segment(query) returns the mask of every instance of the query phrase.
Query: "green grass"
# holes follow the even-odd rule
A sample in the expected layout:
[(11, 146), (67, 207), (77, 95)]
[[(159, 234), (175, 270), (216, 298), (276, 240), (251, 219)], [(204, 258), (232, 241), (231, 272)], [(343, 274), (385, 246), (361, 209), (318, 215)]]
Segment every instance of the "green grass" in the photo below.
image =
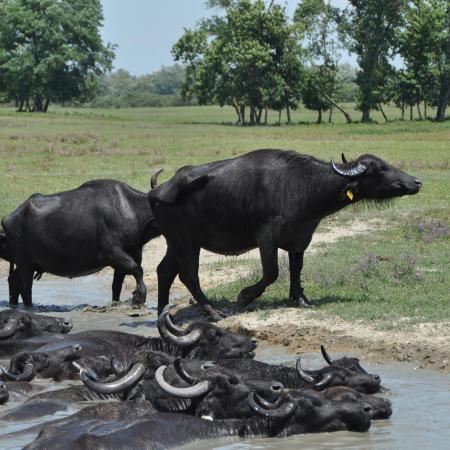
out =
[[(350, 321), (363, 321), (382, 329), (403, 328), (422, 322), (441, 322), (450, 320), (450, 308), (449, 295), (450, 277), (448, 269), (450, 265), (450, 226), (441, 219), (429, 220), (411, 218), (400, 225), (378, 232), (339, 240), (337, 244), (322, 249), (306, 258), (303, 274), (303, 283), (307, 294), (315, 304), (317, 317), (329, 317), (334, 315)], [(289, 284), (287, 263), (281, 259), (281, 276), (253, 306), (259, 309), (268, 309), (291, 306), (287, 299)], [(243, 280), (211, 289), (208, 293), (226, 307), (231, 299), (235, 299), (241, 288), (260, 279), (260, 269), (255, 267)]]
[[(331, 219), (342, 223), (358, 218), (363, 220), (380, 216), (387, 224), (388, 230), (373, 232), (370, 236), (345, 239), (322, 253), (307, 258), (305, 264), (305, 281), (308, 294), (319, 302), (318, 312), (330, 312), (352, 319), (383, 320), (395, 325), (401, 316), (407, 320), (449, 320), (449, 308), (445, 293), (450, 291), (449, 274), (449, 243), (447, 237), (429, 244), (406, 236), (404, 229), (414, 220), (428, 221), (435, 217), (445, 224), (450, 224), (449, 202), (450, 182), (450, 120), (440, 124), (427, 121), (399, 121), (399, 110), (386, 107), (386, 113), (393, 122), (384, 124), (378, 112), (372, 117), (380, 123), (346, 125), (339, 113), (335, 111), (333, 124), (315, 125), (316, 113), (303, 109), (293, 112), (293, 125), (276, 125), (277, 113), (271, 113), (269, 126), (239, 127), (234, 125), (235, 117), (232, 108), (206, 107), (191, 107), (106, 110), (98, 109), (53, 108), (49, 114), (16, 114), (13, 109), (0, 108), (0, 172), (1, 176), (0, 217), (7, 214), (34, 192), (50, 193), (72, 188), (87, 180), (95, 178), (114, 178), (124, 180), (140, 190), (148, 190), (150, 175), (159, 167), (165, 168), (160, 180), (168, 179), (179, 166), (231, 157), (258, 148), (275, 148), (292, 149), (328, 160), (340, 158), (341, 151), (351, 158), (363, 153), (373, 153), (418, 176), (425, 183), (419, 195), (400, 199), (388, 208), (381, 210), (357, 206), (348, 208)], [(287, 292), (285, 279), (268, 291), (257, 306), (283, 304)], [(366, 280), (358, 270), (373, 254), (389, 258), (380, 262), (378, 275)], [(391, 278), (395, 265), (410, 264), (413, 258), (419, 276), (399, 280)], [(233, 300), (239, 287), (249, 280), (213, 291)], [(350, 104), (346, 106), (356, 120), (361, 116)], [(323, 226), (331, 225), (328, 219)], [(431, 267), (430, 271), (421, 269)]]

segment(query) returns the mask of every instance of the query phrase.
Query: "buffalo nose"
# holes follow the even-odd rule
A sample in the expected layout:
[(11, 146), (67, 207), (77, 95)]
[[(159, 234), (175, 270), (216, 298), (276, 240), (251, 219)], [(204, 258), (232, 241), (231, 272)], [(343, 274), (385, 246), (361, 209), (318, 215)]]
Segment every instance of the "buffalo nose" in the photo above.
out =
[(419, 180), (417, 179), (414, 181), (416, 185), (420, 188), (422, 186), (422, 182)]
[(370, 405), (366, 403), (367, 404), (364, 404), (363, 408), (364, 412), (368, 413), (372, 411), (372, 409), (371, 405)]
[(256, 337), (252, 337), (250, 340), (255, 346), (255, 348), (258, 344), (258, 339)]
[(381, 380), (380, 376), (378, 375), (374, 375), (373, 377), (375, 381), (380, 382)]

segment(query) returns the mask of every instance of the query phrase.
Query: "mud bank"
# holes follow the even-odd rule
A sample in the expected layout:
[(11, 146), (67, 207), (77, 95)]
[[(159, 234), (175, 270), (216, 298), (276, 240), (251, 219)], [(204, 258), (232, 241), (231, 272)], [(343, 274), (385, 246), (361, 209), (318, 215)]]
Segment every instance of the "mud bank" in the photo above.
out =
[(346, 322), (339, 318), (331, 317), (324, 319), (314, 318), (315, 312), (289, 308), (267, 311), (270, 317), (262, 317), (260, 312), (245, 313), (230, 317), (219, 322), (221, 326), (256, 337), (271, 344), (277, 344), (285, 346), (289, 351), (299, 354), (305, 352), (317, 352), (322, 344), (331, 352), (354, 352), (360, 355), (362, 359), (377, 362), (396, 361), (413, 363), (422, 368), (430, 368), (446, 372), (450, 371), (449, 363), (450, 357), (450, 325), (423, 324), (408, 331), (397, 331), (393, 332), (376, 330), (365, 324)]

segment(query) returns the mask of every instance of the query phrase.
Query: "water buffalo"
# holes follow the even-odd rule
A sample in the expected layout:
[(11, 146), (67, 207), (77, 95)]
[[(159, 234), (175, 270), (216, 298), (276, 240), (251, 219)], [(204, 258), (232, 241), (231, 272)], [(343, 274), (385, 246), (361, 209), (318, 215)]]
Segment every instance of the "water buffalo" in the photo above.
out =
[(69, 333), (73, 326), (70, 319), (47, 316), (15, 310), (11, 310), (4, 310), (0, 311), (0, 340), (11, 339), (24, 339), (36, 336), (47, 335), (53, 333)]
[(72, 416), (47, 424), (35, 440), (23, 449), (30, 450), (49, 450), (61, 448), (61, 436), (64, 436), (64, 448), (68, 450), (101, 448), (127, 450), (137, 448), (151, 450), (173, 448), (194, 441), (223, 437), (283, 437), (296, 434), (345, 430), (364, 432), (370, 428), (370, 407), (346, 402), (320, 401), (316, 398), (297, 392), (285, 396), (282, 401), (268, 409), (266, 401), (255, 393), (249, 393), (248, 404), (259, 417), (247, 419), (225, 419), (211, 421), (188, 415), (156, 412), (149, 402), (131, 402), (111, 403), (89, 407)]
[(240, 291), (237, 302), (239, 307), (245, 306), (263, 293), (266, 287), (278, 278), (278, 248), (286, 250), (289, 255), (290, 281), (290, 298), (299, 306), (311, 305), (301, 288), (300, 275), (303, 264), (303, 255), (317, 226), (323, 218), (353, 203), (361, 201), (377, 201), (418, 193), (422, 183), (375, 156), (366, 154), (354, 161), (341, 164), (326, 163), (313, 157), (288, 151), (266, 149), (254, 151), (235, 158), (201, 165), (183, 167), (168, 181), (155, 188), (156, 180), (152, 179), (152, 189), (149, 194), (149, 201), (160, 229), (167, 241), (167, 252), (158, 267), (158, 309), (160, 313), (169, 301), (169, 290), (177, 274), (206, 313), (217, 320), (222, 314), (211, 305), (201, 289), (198, 276), (199, 256), (201, 248), (220, 254), (237, 255), (259, 247), (263, 272), (262, 280)]
[[(10, 304), (17, 305), (19, 292), (26, 307), (32, 307), (32, 286), (34, 272), (42, 273), (47, 272), (56, 275), (70, 278), (94, 273), (109, 265), (114, 268), (114, 277), (112, 285), (112, 302), (119, 300), (124, 278), (128, 274), (133, 275), (136, 281), (136, 289), (133, 296), (133, 303), (144, 303), (146, 298), (146, 287), (143, 281), (143, 271), (141, 265), (143, 245), (160, 234), (157, 227), (145, 194), (134, 189), (122, 182), (114, 180), (95, 180), (86, 183), (75, 189), (51, 195), (34, 194), (1, 222), (4, 232), (0, 240), (0, 256), (5, 255), (13, 264), (10, 271)], [(14, 271), (14, 263), (17, 267)]]
[[(78, 344), (74, 344), (47, 352), (40, 351), (26, 352), (20, 353), (10, 361), (9, 369), (1, 369), (0, 378), (6, 381), (29, 381), (37, 376), (40, 378), (52, 378), (57, 381), (76, 378), (78, 372), (73, 369), (72, 362), (80, 359), (82, 347)], [(92, 365), (95, 361), (88, 361)], [(106, 365), (111, 366), (109, 360)], [(96, 369), (98, 370), (103, 366), (100, 366)]]

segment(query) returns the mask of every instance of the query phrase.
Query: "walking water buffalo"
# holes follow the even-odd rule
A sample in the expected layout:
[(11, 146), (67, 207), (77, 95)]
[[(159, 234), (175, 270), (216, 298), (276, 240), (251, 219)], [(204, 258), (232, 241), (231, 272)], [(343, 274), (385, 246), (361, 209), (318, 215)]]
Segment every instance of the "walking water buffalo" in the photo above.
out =
[(5, 234), (0, 236), (0, 256), (4, 256), (12, 262), (9, 279), (10, 297), (10, 304), (17, 305), (19, 292), (26, 307), (32, 307), (32, 286), (34, 272), (41, 274), (45, 272), (64, 277), (77, 277), (94, 273), (109, 265), (114, 268), (114, 277), (112, 285), (112, 298), (114, 302), (119, 300), (123, 282), (125, 275), (133, 275), (136, 281), (136, 289), (133, 295), (133, 303), (144, 303), (146, 298), (146, 287), (143, 281), (143, 271), (141, 266), (143, 245), (160, 234), (147, 200), (147, 195), (132, 188), (123, 182), (112, 180), (94, 180), (86, 183), (75, 189), (51, 195), (34, 194), (1, 222)]
[(422, 182), (368, 153), (358, 157), (355, 161), (339, 164), (323, 162), (313, 157), (290, 151), (264, 149), (251, 152), (236, 158), (195, 166), (183, 167), (168, 181), (156, 187), (156, 176), (152, 180), (152, 189), (149, 194), (149, 201), (160, 229), (167, 241), (167, 252), (158, 267), (158, 308), (160, 313), (168, 302), (170, 288), (177, 274), (206, 313), (216, 319), (222, 315), (208, 301), (200, 286), (198, 277), (199, 255), (201, 248), (220, 254), (237, 255), (259, 247), (263, 272), (261, 280), (241, 291), (238, 297), (238, 307), (246, 305), (262, 294), (267, 286), (278, 278), (277, 252), (280, 247), (289, 253), (290, 283), (289, 297), (299, 306), (310, 306), (301, 286), (300, 275), (303, 264), (303, 255), (317, 226), (323, 218), (353, 203), (361, 201), (377, 201), (418, 193)]

